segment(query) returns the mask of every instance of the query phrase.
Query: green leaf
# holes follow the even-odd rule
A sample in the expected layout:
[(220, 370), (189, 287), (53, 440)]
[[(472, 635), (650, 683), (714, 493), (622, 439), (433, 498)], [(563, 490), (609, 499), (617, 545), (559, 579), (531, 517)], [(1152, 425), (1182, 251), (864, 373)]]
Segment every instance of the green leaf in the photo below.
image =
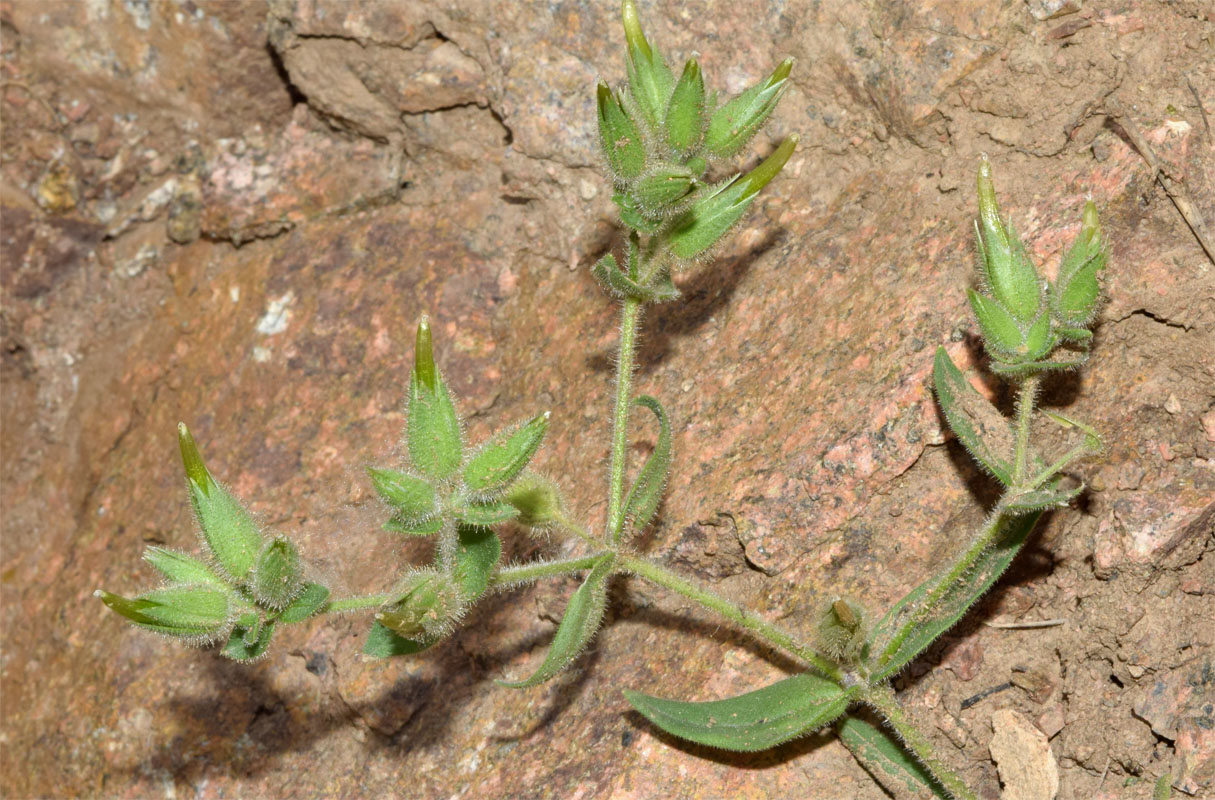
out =
[(628, 58), (628, 78), (631, 92), (652, 130), (657, 131), (668, 103), (674, 79), (661, 54), (648, 43), (642, 29), (634, 0), (624, 0), (622, 7), (622, 19), (625, 32)]
[(460, 525), (458, 529), (458, 542), (456, 556), (455, 577), (460, 586), (465, 600), (470, 602), (482, 596), (488, 588), (490, 578), (501, 556), (501, 544), (499, 538), (491, 529), (477, 526)]
[(707, 189), (695, 199), (688, 211), (674, 222), (666, 238), (671, 252), (680, 259), (688, 260), (696, 258), (719, 242), (734, 224), (742, 217), (759, 191), (771, 181), (782, 169), (797, 145), (798, 137), (792, 134), (766, 159), (750, 172)]
[(227, 624), (230, 603), (228, 593), (211, 585), (183, 585), (154, 590), (134, 598), (126, 598), (99, 590), (95, 594), (112, 610), (139, 626), (156, 632), (179, 637), (206, 639), (220, 633)]
[(643, 213), (632, 194), (618, 192), (613, 195), (612, 200), (618, 206), (622, 223), (637, 232), (645, 234), (655, 234), (665, 226), (666, 220), (659, 218), (650, 218)]
[(363, 653), (368, 656), (375, 658), (382, 658), (405, 655), (411, 655), (422, 651), (428, 648), (438, 641), (438, 637), (417, 639), (408, 639), (397, 634), (387, 628), (379, 622), (374, 622), (365, 641)]
[(978, 223), (980, 254), (980, 268), (985, 284), (998, 303), (1020, 322), (1027, 323), (1038, 317), (1042, 296), (1042, 283), (1022, 244), (1014, 232), (1006, 228), (1001, 218), (995, 194), (990, 163), (984, 158), (980, 165), (977, 182), (980, 213)]
[(950, 428), (973, 458), (1006, 487), (1012, 483), (1012, 457), (1015, 437), (1010, 423), (996, 408), (974, 389), (963, 373), (959, 370), (943, 347), (939, 347), (936, 353), (933, 372), (936, 395)]
[(1008, 511), (1014, 513), (1020, 512), (1025, 513), (1041, 511), (1051, 508), (1064, 507), (1085, 490), (1086, 486), (1082, 485), (1068, 489), (1058, 489), (1049, 485), (1033, 490), (1018, 493), (1009, 498), (1005, 506)]
[(258, 604), (274, 610), (280, 610), (286, 608), (298, 593), (301, 588), (302, 566), (297, 548), (286, 538), (279, 535), (267, 542), (260, 555), (252, 576), (251, 587)]
[(788, 84), (788, 78), (794, 62), (793, 58), (786, 58), (769, 77), (726, 103), (712, 114), (704, 138), (704, 149), (715, 158), (728, 158), (738, 153), (760, 129), (775, 108)]
[(837, 733), (842, 743), (849, 749), (875, 781), (896, 797), (935, 797), (949, 800), (949, 795), (933, 778), (931, 774), (912, 756), (906, 752), (892, 734), (862, 718), (854, 716), (845, 716), (836, 726)]
[(660, 217), (671, 213), (671, 206), (686, 197), (696, 185), (695, 175), (687, 168), (681, 165), (662, 164), (638, 181), (633, 190), (633, 194), (641, 211), (649, 216)]
[(316, 613), (325, 605), (330, 595), (330, 590), (324, 586), (316, 583), (307, 583), (291, 603), (279, 614), (278, 621), (287, 624), (293, 624), (305, 621)]
[(692, 58), (687, 61), (683, 72), (673, 91), (665, 114), (664, 125), (668, 144), (676, 154), (682, 156), (693, 151), (700, 142), (705, 128), (706, 98), (702, 72), (696, 58)]
[(607, 293), (620, 298), (630, 297), (645, 302), (663, 302), (676, 299), (681, 295), (672, 282), (669, 271), (663, 270), (657, 277), (652, 287), (642, 287), (619, 269), (615, 257), (608, 253), (593, 266), (592, 274)]
[(420, 524), (430, 520), (437, 512), (436, 494), (432, 485), (427, 480), (407, 473), (389, 469), (368, 468), (367, 471), (378, 494), (395, 509), (394, 518), (406, 523)]
[(440, 480), (450, 477), (458, 470), (463, 457), (463, 443), (459, 419), (449, 392), (434, 363), (429, 324), (424, 317), (419, 325), (415, 353), (415, 367), (411, 379), (407, 429), (407, 441), (410, 458), (415, 468), (428, 478)]
[(493, 503), (471, 503), (459, 512), (460, 520), (468, 525), (481, 526), (488, 526), (512, 520), (519, 514), (518, 509), (509, 503), (503, 502)]
[[(623, 518), (631, 520), (634, 531), (639, 532), (647, 526), (655, 514), (662, 500), (672, 458), (671, 437), (669, 422), (659, 402), (651, 396), (643, 395), (634, 400), (635, 404), (648, 408), (657, 416), (660, 426), (659, 433), (654, 449), (640, 471), (626, 499)], [(617, 530), (615, 534), (618, 539), (622, 531)]]
[(771, 748), (831, 723), (846, 711), (855, 691), (846, 690), (830, 680), (810, 674), (800, 674), (782, 680), (761, 689), (728, 699), (708, 702), (683, 702), (655, 697), (628, 690), (623, 693), (634, 708), (659, 728), (675, 736), (704, 745), (732, 751), (755, 752)]
[(621, 102), (619, 97), (601, 82), (597, 89), (597, 101), (601, 147), (615, 183), (627, 185), (641, 174), (646, 162), (646, 153), (641, 133)]
[(1024, 336), (1016, 321), (1008, 311), (998, 302), (968, 288), (967, 294), (989, 354), (995, 359), (1019, 361), (1024, 360)]
[(1152, 797), (1152, 800), (1170, 800), (1172, 793), (1172, 776), (1170, 772), (1166, 772), (1159, 777), (1154, 785)]
[[(1040, 512), (1004, 520), (1002, 531), (966, 574), (953, 584), (922, 623), (911, 629), (899, 648), (884, 662), (875, 663), (871, 670), (870, 684), (875, 684), (894, 675), (957, 622), (982, 595), (995, 583), (1018, 553), (1041, 514)], [(870, 639), (869, 653), (878, 655), (909, 626), (920, 604), (938, 581), (934, 575), (898, 601), (876, 625)]]
[(218, 565), (225, 574), (237, 581), (243, 580), (252, 568), (262, 547), (262, 538), (253, 520), (241, 504), (225, 489), (216, 482), (206, 468), (192, 436), (183, 422), (178, 427), (180, 449), (187, 474), (192, 505), (199, 525), (203, 542), (215, 558)]
[(234, 660), (242, 662), (249, 662), (261, 658), (266, 652), (273, 636), (275, 625), (275, 621), (261, 622), (255, 622), (251, 625), (241, 623), (246, 621), (242, 618), (234, 627), (222, 651), (225, 656)]
[(437, 516), (424, 522), (409, 522), (395, 517), (383, 523), (382, 528), (393, 532), (417, 536), (426, 536), (439, 533), (442, 529), (444, 522), (443, 518)]
[(498, 684), (510, 688), (529, 688), (548, 680), (575, 660), (594, 636), (602, 620), (606, 603), (607, 579), (612, 573), (614, 562), (610, 555), (605, 557), (593, 567), (583, 583), (574, 593), (562, 619), (543, 663), (530, 677), (516, 682), (497, 680)]
[(186, 553), (155, 546), (150, 546), (144, 551), (143, 558), (167, 577), (170, 582), (177, 584), (213, 584), (217, 586), (226, 586), (223, 580), (202, 562)]
[(474, 493), (482, 497), (504, 490), (528, 465), (538, 449), (547, 430), (550, 413), (546, 411), (522, 424), (499, 433), (493, 437), (470, 459), (463, 472), (465, 486)]

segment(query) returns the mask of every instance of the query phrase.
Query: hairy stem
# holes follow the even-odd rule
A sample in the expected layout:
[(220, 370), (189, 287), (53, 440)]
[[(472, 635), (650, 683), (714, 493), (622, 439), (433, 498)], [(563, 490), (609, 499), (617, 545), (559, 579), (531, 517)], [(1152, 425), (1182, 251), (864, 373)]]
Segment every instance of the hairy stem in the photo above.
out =
[(835, 665), (759, 615), (737, 605), (648, 560), (636, 556), (621, 554), (618, 563), (622, 569), (673, 591), (717, 613), (763, 639), (810, 664), (817, 672), (835, 681), (843, 681), (843, 675)]
[(618, 541), (623, 528), (623, 491), (628, 434), (628, 423), (631, 400), (631, 389), (637, 331), (641, 314), (641, 301), (627, 297), (623, 302), (620, 345), (617, 368), (615, 409), (613, 419), (613, 434), (609, 486), (608, 528), (606, 541), (613, 543)]
[(1017, 425), (1014, 461), (1013, 484), (1017, 487), (1023, 487), (1025, 478), (1030, 430), (1036, 395), (1040, 381), (1040, 377), (1035, 375), (1026, 378), (1021, 382), (1017, 407)]
[(907, 716), (889, 686), (883, 685), (869, 689), (860, 698), (877, 711), (899, 738), (904, 746), (930, 771), (943, 788), (957, 800), (977, 800), (977, 796), (966, 785), (961, 778), (940, 760), (930, 742)]
[(360, 596), (330, 600), (321, 607), (318, 613), (338, 612), (364, 609), (377, 607), (386, 603), (391, 599), (391, 594), (378, 594), (367, 596)]
[(504, 587), (534, 581), (539, 579), (573, 573), (593, 568), (596, 563), (604, 557), (604, 552), (590, 556), (551, 562), (539, 562), (505, 567), (501, 567), (489, 577), (489, 588)]

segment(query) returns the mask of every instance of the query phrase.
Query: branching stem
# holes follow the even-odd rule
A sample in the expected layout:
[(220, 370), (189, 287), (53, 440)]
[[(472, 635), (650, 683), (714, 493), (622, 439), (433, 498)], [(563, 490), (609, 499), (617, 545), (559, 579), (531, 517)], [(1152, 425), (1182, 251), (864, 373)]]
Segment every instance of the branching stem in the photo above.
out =
[(390, 594), (378, 594), (377, 595), (359, 596), (338, 599), (329, 601), (321, 607), (318, 613), (325, 613), (358, 610), (377, 607), (386, 603), (392, 598)]
[(902, 742), (933, 775), (947, 792), (957, 800), (977, 800), (977, 796), (969, 789), (959, 776), (940, 760), (930, 742), (907, 716), (890, 687), (884, 684), (868, 690), (861, 696), (862, 700), (876, 710), (886, 721)]
[(501, 587), (530, 582), (544, 578), (579, 572), (593, 568), (597, 562), (603, 558), (604, 553), (599, 553), (594, 555), (552, 562), (538, 562), (513, 566), (501, 567), (490, 576), (489, 588)]

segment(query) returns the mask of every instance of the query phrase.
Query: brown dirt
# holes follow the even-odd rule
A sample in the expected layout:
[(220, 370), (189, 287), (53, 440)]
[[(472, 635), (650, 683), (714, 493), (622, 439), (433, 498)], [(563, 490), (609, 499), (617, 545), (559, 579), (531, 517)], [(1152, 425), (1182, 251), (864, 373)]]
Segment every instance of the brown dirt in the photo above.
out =
[[(702, 700), (755, 688), (794, 666), (659, 590), (624, 580), (614, 588), (610, 623), (575, 671), (543, 688), (512, 693), (490, 679), (536, 665), (573, 581), (507, 595), (472, 614), (465, 629), (426, 657), (366, 664), (358, 654), (365, 617), (332, 618), (282, 632), (268, 658), (247, 668), (125, 627), (90, 596), (100, 586), (131, 594), (154, 579), (138, 557), (148, 543), (195, 547), (175, 453), (174, 422), (190, 421), (212, 464), (268, 525), (292, 535), (338, 593), (378, 589), (394, 578), (383, 566), (426, 557), (384, 535), (361, 468), (392, 457), (414, 325), (431, 313), (443, 367), (460, 393), (473, 438), (547, 407), (554, 421), (541, 461), (591, 523), (601, 522), (615, 314), (586, 269), (618, 237), (594, 152), (592, 81), (624, 74), (615, 4), (135, 1), (94, 3), (0, 1), (0, 151), (3, 506), (0, 795), (32, 796), (533, 797), (884, 797), (883, 793), (831, 737), (811, 737), (757, 757), (724, 756), (662, 737), (626, 709), (622, 686)], [(1053, 513), (991, 597), (898, 680), (902, 698), (954, 765), (993, 799), (1001, 790), (990, 750), (993, 718), (1031, 720), (1057, 759), (1061, 799), (1144, 797), (1166, 769), (1191, 796), (1215, 797), (1215, 267), (1179, 211), (1188, 205), (1215, 237), (1215, 14), (1207, 3), (1124, 0), (1038, 20), (1049, 2), (842, 3), (643, 3), (647, 30), (673, 55), (701, 51), (710, 81), (736, 92), (788, 53), (798, 58), (794, 85), (755, 152), (798, 130), (804, 146), (716, 263), (678, 278), (686, 300), (647, 317), (637, 388), (661, 398), (676, 423), (677, 464), (650, 552), (802, 633), (826, 596), (851, 593), (879, 611), (924, 577), (979, 517), (992, 489), (942, 429), (926, 381), (937, 344), (973, 365), (974, 337), (962, 290), (971, 278), (972, 177), (980, 151), (991, 155), (1003, 204), (1039, 259), (1054, 263), (1076, 229), (1084, 196), (1096, 200), (1113, 243), (1107, 291), (1091, 365), (1048, 386), (1045, 400), (1103, 431), (1109, 453), (1079, 470), (1091, 488), (1076, 507)], [(1039, 629), (989, 626), (1050, 618), (1064, 623)], [(514, 538), (507, 549), (521, 559), (544, 547)], [(1157, 181), (1138, 145), (1150, 149), (1164, 171)]]

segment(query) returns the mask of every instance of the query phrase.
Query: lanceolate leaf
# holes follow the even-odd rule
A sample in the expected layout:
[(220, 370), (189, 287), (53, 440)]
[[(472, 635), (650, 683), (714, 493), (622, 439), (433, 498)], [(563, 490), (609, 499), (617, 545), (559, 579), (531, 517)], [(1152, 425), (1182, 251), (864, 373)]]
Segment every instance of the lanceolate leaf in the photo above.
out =
[(876, 781), (898, 798), (938, 797), (948, 800), (949, 796), (924, 767), (904, 750), (892, 734), (862, 718), (848, 715), (835, 726), (840, 739)]
[(470, 525), (488, 526), (508, 521), (518, 516), (519, 510), (508, 503), (500, 502), (501, 503), (471, 504), (460, 512), (460, 517), (462, 521)]
[(253, 520), (241, 504), (225, 489), (214, 480), (204, 464), (192, 436), (184, 424), (179, 424), (179, 444), (187, 475), (192, 504), (198, 521), (204, 543), (214, 556), (219, 567), (236, 580), (245, 579), (262, 548), (262, 539)]
[(625, 690), (625, 696), (635, 709), (664, 731), (690, 741), (727, 750), (751, 752), (765, 750), (831, 723), (846, 711), (853, 694), (832, 681), (810, 674), (801, 674), (784, 679), (761, 689), (725, 700), (693, 703), (664, 699)]
[(1014, 444), (1014, 435), (1009, 421), (996, 408), (974, 389), (943, 347), (938, 347), (934, 364), (934, 383), (937, 397), (950, 428), (973, 457), (1004, 485), (1010, 485), (1012, 481), (1011, 456)]
[(210, 585), (186, 585), (154, 590), (135, 598), (127, 598), (100, 591), (95, 594), (110, 608), (137, 625), (159, 633), (186, 638), (207, 638), (219, 633), (227, 623), (229, 608), (229, 598), (226, 592)]
[(665, 271), (657, 277), (652, 286), (641, 286), (619, 269), (615, 257), (608, 253), (596, 263), (592, 269), (593, 276), (608, 293), (621, 298), (628, 297), (647, 302), (662, 302), (678, 298), (680, 293), (671, 280), (669, 272)]
[[(637, 398), (634, 403), (650, 409), (657, 417), (661, 428), (653, 451), (643, 466), (627, 498), (625, 506), (625, 518), (631, 520), (635, 532), (644, 529), (652, 519), (661, 502), (671, 462), (671, 433), (668, 420), (659, 402), (651, 396), (644, 395)], [(618, 529), (615, 536), (621, 535)]]
[(404, 655), (411, 655), (422, 651), (433, 645), (439, 639), (414, 640), (400, 636), (376, 621), (370, 630), (364, 646), (363, 653), (368, 656), (375, 658), (383, 658)]
[(304, 621), (317, 612), (328, 600), (330, 593), (329, 589), (317, 583), (307, 583), (296, 598), (281, 613), (278, 620), (286, 624), (292, 624)]
[(465, 599), (471, 601), (481, 596), (488, 587), (489, 579), (501, 555), (501, 544), (496, 534), (489, 528), (475, 526), (461, 525), (458, 530), (458, 543), (456, 555), (456, 578), (459, 583)]
[(443, 518), (437, 516), (424, 522), (409, 522), (398, 517), (394, 517), (382, 524), (382, 529), (409, 535), (424, 536), (436, 534), (442, 530), (444, 522)]
[(395, 510), (394, 517), (408, 523), (426, 521), (437, 512), (435, 491), (429, 482), (419, 477), (395, 470), (370, 468), (367, 471), (372, 480), (376, 490)]
[(214, 584), (222, 587), (225, 583), (204, 563), (185, 553), (150, 545), (144, 552), (143, 558), (167, 577), (172, 584)]
[(608, 555), (594, 566), (585, 580), (572, 597), (544, 661), (534, 674), (519, 682), (496, 681), (501, 685), (511, 688), (529, 688), (548, 680), (574, 661), (594, 636), (602, 620), (606, 602), (607, 578), (612, 574), (613, 560)]
[(427, 321), (423, 319), (418, 328), (415, 350), (415, 368), (411, 374), (411, 380), (406, 433), (409, 454), (414, 467), (426, 477), (440, 480), (451, 476), (458, 468), (463, 457), (463, 443), (459, 419), (449, 392), (434, 362), (430, 329)]
[(1047, 484), (1039, 489), (1020, 493), (1011, 497), (1005, 507), (1011, 512), (1032, 512), (1065, 506), (1085, 489), (1084, 484), (1071, 488), (1053, 488), (1048, 480)]
[(546, 432), (550, 413), (545, 412), (512, 429), (502, 432), (490, 439), (468, 462), (463, 473), (465, 485), (474, 493), (499, 492), (507, 487), (526, 467), (538, 449)]
[(1001, 532), (994, 543), (981, 555), (972, 568), (945, 593), (934, 609), (920, 624), (912, 626), (912, 619), (923, 600), (933, 588), (937, 579), (930, 578), (902, 598), (875, 626), (869, 651), (874, 658), (878, 658), (889, 642), (893, 642), (906, 627), (910, 629), (899, 648), (884, 662), (874, 664), (869, 682), (874, 683), (887, 679), (896, 673), (956, 623), (966, 612), (996, 581), (1016, 556), (1041, 514), (1037, 512), (1005, 521)]

